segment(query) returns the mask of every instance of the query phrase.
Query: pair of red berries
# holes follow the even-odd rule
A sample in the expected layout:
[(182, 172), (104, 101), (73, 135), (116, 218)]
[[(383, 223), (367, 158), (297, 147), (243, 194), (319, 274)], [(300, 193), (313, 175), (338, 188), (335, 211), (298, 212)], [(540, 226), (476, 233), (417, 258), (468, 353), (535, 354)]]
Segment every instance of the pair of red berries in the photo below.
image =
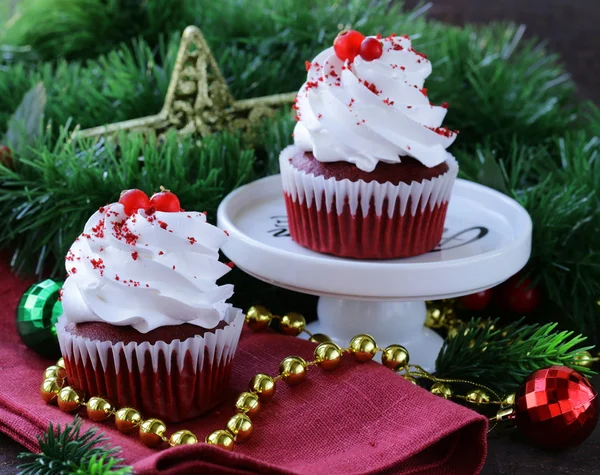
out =
[(142, 190), (136, 189), (131, 189), (122, 192), (119, 201), (124, 207), (124, 211), (128, 217), (140, 209), (148, 210), (153, 209), (154, 211), (169, 212), (177, 212), (181, 211), (180, 202), (177, 196), (173, 193), (164, 189), (160, 192), (153, 194), (150, 199)]
[(352, 62), (359, 54), (364, 61), (372, 61), (381, 57), (383, 52), (382, 46), (379, 40), (373, 37), (367, 38), (359, 32), (355, 30), (348, 30), (340, 33), (334, 40), (334, 50), (337, 57), (343, 61), (348, 60)]

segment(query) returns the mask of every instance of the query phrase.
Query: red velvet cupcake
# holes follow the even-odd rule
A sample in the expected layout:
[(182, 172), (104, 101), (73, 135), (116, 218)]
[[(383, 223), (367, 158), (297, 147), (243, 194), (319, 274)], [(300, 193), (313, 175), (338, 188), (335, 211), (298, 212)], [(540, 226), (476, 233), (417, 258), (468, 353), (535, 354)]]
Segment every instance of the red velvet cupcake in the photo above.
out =
[(133, 406), (147, 416), (157, 417), (168, 422), (176, 422), (200, 415), (219, 403), (227, 386), (232, 361), (243, 325), (243, 313), (225, 302), (234, 293), (231, 285), (217, 286), (216, 281), (230, 269), (218, 260), (218, 250), (227, 237), (222, 231), (206, 222), (205, 214), (181, 211), (164, 196), (150, 202), (146, 199), (123, 200), (102, 208), (92, 216), (65, 258), (69, 275), (62, 290), (63, 313), (56, 326), (69, 384), (91, 396), (105, 396), (118, 406)]
[(285, 149), (279, 158), (291, 237), (300, 244), (315, 251), (346, 257), (385, 259), (407, 257), (428, 252), (440, 242), (449, 199), (458, 171), (457, 161), (446, 150), (457, 134), (441, 125), (448, 105), (437, 106), (430, 103), (423, 82), (431, 72), (431, 64), (423, 54), (414, 50), (408, 37), (363, 37), (358, 31), (339, 35), (333, 47), (322, 52), (307, 66), (308, 78), (298, 94), (295, 107), (298, 121), (294, 133), (294, 145)]

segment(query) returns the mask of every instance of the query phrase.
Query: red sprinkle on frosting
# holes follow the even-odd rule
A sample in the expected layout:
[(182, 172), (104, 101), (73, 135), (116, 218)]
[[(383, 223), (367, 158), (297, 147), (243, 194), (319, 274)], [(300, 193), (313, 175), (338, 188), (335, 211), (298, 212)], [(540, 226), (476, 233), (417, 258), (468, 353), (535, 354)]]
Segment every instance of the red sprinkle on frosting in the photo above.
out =
[(372, 92), (377, 95), (378, 95), (382, 92), (379, 90), (378, 90), (374, 83), (371, 83), (365, 80), (364, 82), (363, 80), (363, 85), (369, 89)]

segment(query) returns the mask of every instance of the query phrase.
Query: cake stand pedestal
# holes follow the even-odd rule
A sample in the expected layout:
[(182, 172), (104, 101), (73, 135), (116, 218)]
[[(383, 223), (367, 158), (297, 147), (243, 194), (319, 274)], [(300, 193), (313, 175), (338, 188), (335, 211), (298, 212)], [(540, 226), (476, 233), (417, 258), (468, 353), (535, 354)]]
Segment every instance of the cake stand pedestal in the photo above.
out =
[(481, 291), (497, 285), (516, 273), (525, 265), (530, 255), (532, 224), (528, 213), (515, 201), (496, 191), (478, 184), (459, 179), (454, 186), (442, 240), (436, 249), (426, 254), (405, 259), (387, 260), (362, 260), (341, 258), (311, 251), (293, 242), (289, 234), (280, 176), (276, 175), (255, 181), (232, 192), (223, 200), (218, 210), (218, 226), (229, 232), (230, 237), (222, 251), (243, 271), (265, 282), (295, 291), (319, 296), (317, 321), (307, 326), (312, 333), (324, 333), (341, 345), (347, 345), (350, 338), (359, 333), (370, 333), (381, 348), (396, 342), (409, 350), (412, 363), (421, 365), (428, 371), (434, 370), (435, 359), (442, 345), (442, 338), (424, 326), (426, 313), (425, 301), (456, 297)]

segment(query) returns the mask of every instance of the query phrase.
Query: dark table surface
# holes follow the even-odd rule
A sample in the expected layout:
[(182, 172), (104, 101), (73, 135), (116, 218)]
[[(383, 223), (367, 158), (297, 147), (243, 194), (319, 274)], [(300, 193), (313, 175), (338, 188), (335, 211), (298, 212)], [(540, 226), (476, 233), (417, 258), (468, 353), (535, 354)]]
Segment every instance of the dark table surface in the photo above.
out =
[[(600, 103), (600, 89), (597, 84), (600, 73), (600, 27), (600, 0), (496, 0), (492, 1), (476, 0), (440, 0), (434, 3), (428, 16), (456, 24), (471, 22), (483, 23), (496, 20), (508, 20), (527, 25), (527, 34), (538, 36), (545, 41), (550, 49), (561, 54), (568, 69), (578, 86), (580, 97)], [(489, 450), (486, 465), (482, 473), (486, 475), (587, 474), (600, 474), (600, 428), (581, 446), (561, 452), (551, 452), (537, 449), (521, 439), (517, 431), (498, 428), (489, 435)], [(24, 449), (5, 435), (0, 434), (0, 475), (17, 474), (16, 455)], [(600, 375), (592, 379), (595, 387), (600, 387)], [(410, 7), (420, 2), (409, 0), (404, 3)]]

